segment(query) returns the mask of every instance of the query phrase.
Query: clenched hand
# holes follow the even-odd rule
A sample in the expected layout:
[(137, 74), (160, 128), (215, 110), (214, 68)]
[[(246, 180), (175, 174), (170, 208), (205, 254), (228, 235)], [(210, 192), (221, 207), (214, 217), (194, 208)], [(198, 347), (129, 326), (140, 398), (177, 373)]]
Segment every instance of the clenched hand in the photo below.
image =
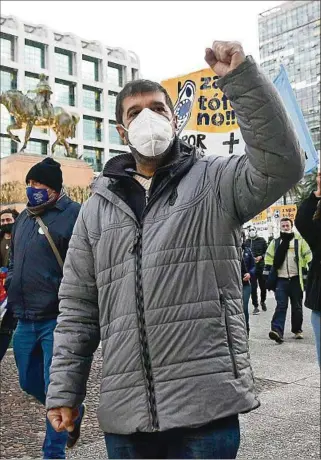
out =
[(66, 431), (71, 432), (74, 428), (74, 422), (77, 418), (79, 414), (78, 408), (73, 409), (66, 407), (62, 407), (60, 408), (50, 409), (47, 414), (48, 419), (55, 431), (59, 432)]
[(236, 42), (214, 41), (212, 47), (213, 48), (206, 48), (205, 60), (212, 70), (220, 77), (224, 76), (238, 67), (244, 61), (246, 57), (242, 47), (240, 43)]

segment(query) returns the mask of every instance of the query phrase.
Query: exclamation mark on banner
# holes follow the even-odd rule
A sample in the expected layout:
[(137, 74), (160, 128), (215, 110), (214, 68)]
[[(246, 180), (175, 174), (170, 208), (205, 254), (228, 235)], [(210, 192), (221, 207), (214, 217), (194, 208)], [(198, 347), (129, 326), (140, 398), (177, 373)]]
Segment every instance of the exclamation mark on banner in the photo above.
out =
[(226, 111), (226, 124), (227, 126), (231, 125), (236, 124), (236, 118), (234, 110), (230, 111)]

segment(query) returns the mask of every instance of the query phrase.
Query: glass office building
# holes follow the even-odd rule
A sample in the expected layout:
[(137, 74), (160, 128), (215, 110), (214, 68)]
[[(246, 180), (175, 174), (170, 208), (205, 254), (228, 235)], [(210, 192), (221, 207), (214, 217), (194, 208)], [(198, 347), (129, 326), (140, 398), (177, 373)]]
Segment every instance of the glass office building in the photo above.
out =
[(261, 66), (272, 80), (279, 73), (280, 62), (284, 65), (288, 74), (291, 84), (308, 126), (317, 151), (320, 152), (320, 1), (288, 1), (259, 15), (259, 35), (260, 57)]

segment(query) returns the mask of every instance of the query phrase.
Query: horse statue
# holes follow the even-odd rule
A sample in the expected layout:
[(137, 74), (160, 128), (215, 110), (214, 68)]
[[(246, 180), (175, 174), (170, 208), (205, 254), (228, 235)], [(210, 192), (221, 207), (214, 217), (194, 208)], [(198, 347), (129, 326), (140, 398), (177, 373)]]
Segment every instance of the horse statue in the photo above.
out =
[(79, 121), (79, 116), (75, 113), (68, 113), (61, 107), (53, 107), (49, 102), (48, 96), (52, 93), (50, 87), (46, 81), (46, 76), (42, 74), (40, 77), (40, 82), (34, 91), (38, 96), (34, 99), (30, 98), (18, 90), (10, 90), (5, 92), (0, 95), (0, 104), (3, 104), (14, 119), (14, 123), (7, 127), (7, 133), (13, 141), (20, 143), (20, 138), (10, 131), (25, 128), (25, 136), (23, 145), (20, 152), (24, 151), (30, 138), (33, 127), (50, 128), (55, 132), (57, 138), (51, 148), (52, 155), (54, 155), (56, 145), (64, 145), (67, 157), (71, 157), (70, 147), (66, 139), (75, 137), (76, 126)]

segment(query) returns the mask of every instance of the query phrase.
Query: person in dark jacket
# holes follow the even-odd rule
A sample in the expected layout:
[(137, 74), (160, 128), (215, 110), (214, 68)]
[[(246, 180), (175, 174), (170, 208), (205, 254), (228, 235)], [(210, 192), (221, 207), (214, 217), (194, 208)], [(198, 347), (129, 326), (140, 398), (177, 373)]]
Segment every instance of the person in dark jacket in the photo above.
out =
[(254, 309), (253, 314), (259, 314), (259, 304), (257, 291), (259, 284), (260, 290), (261, 301), (260, 304), (263, 311), (267, 311), (266, 302), (266, 294), (265, 277), (263, 276), (264, 264), (264, 257), (267, 249), (267, 245), (266, 240), (262, 237), (258, 236), (256, 228), (253, 226), (249, 228), (249, 237), (246, 242), (246, 245), (250, 248), (255, 259), (255, 274), (251, 280), (252, 291), (251, 293), (252, 297), (252, 301)]
[(251, 251), (249, 247), (245, 245), (245, 234), (243, 231), (242, 236), (242, 248), (241, 271), (241, 275), (243, 287), (243, 305), (246, 323), (247, 330), (248, 336), (250, 331), (249, 322), (249, 310), (248, 306), (251, 294), (251, 281), (255, 276), (255, 260)]
[[(28, 203), (26, 208), (19, 216), (14, 226), (11, 243), (11, 255), (6, 285), (8, 296), (8, 309), (18, 321), (17, 327), (13, 338), (13, 348), (19, 375), (19, 381), (22, 389), (44, 404), (49, 383), (49, 374), (53, 351), (53, 335), (59, 312), (58, 292), (62, 276), (62, 268), (44, 232), (36, 218), (40, 217), (47, 229), (63, 261), (65, 258), (72, 233), (81, 206), (69, 198), (64, 192), (62, 185), (63, 181), (60, 164), (49, 157), (31, 168), (26, 177)], [(57, 433), (48, 422), (43, 447), (44, 458), (65, 458), (66, 444), (71, 447), (79, 436), (81, 423), (84, 413), (84, 406), (81, 406), (74, 432)]]
[(321, 173), (319, 172), (317, 176), (317, 190), (310, 195), (301, 205), (298, 210), (295, 221), (296, 227), (302, 236), (307, 242), (311, 249), (313, 258), (308, 275), (306, 290), (306, 295), (305, 306), (312, 310), (311, 319), (314, 331), (316, 343), (317, 353), (319, 364), (321, 367), (320, 336), (321, 306)]
[[(0, 214), (0, 269), (1, 273), (0, 282), (3, 283), (0, 287), (1, 291), (0, 302), (2, 307), (6, 301), (7, 303), (6, 293), (3, 284), (4, 283), (9, 263), (11, 241), (11, 237), (14, 223), (19, 214), (15, 209), (6, 208), (2, 210)], [(12, 313), (5, 308), (0, 327), (0, 362), (1, 362), (9, 346), (16, 323), (16, 321), (13, 317)]]

